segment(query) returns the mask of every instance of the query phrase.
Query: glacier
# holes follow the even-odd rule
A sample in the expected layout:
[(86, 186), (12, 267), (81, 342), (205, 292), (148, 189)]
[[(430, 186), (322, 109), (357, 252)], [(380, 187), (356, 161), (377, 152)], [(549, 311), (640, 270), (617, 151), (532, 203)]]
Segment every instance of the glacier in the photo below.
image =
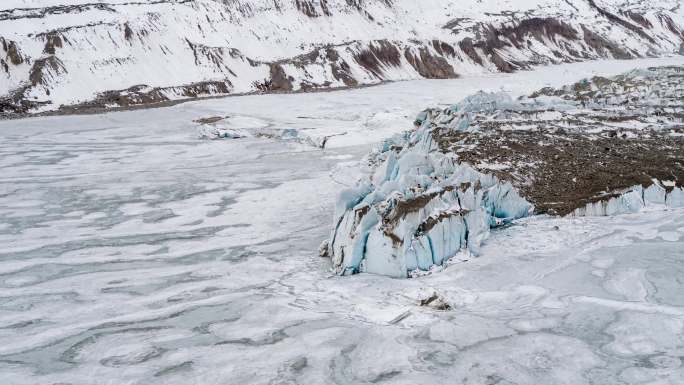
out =
[[(648, 206), (682, 207), (682, 182), (654, 179), (638, 184), (591, 193), (580, 191), (581, 199), (572, 188), (564, 196), (564, 182), (555, 178), (554, 198), (566, 201), (578, 200), (570, 211), (538, 193), (533, 187), (547, 182), (529, 171), (542, 161), (552, 166), (559, 159), (534, 158), (536, 149), (522, 148), (503, 156), (495, 146), (487, 148), (473, 139), (473, 144), (463, 144), (463, 138), (490, 138), (512, 130), (517, 135), (530, 135), (542, 144), (548, 135), (562, 139), (557, 151), (564, 151), (569, 142), (576, 141), (575, 146), (593, 145), (601, 135), (616, 138), (614, 121), (627, 121), (641, 108), (646, 116), (659, 108), (667, 110), (650, 130), (638, 127), (611, 141), (615, 146), (663, 142), (673, 140), (674, 146), (666, 156), (673, 157), (675, 170), (658, 170), (659, 175), (681, 174), (681, 145), (676, 132), (670, 133), (683, 107), (674, 105), (684, 92), (674, 79), (682, 73), (681, 67), (634, 71), (609, 79), (602, 78), (586, 79), (558, 91), (544, 90), (540, 94), (514, 99), (504, 92), (478, 92), (447, 108), (423, 110), (414, 120), (415, 129), (394, 136), (384, 141), (366, 158), (371, 170), (355, 186), (340, 193), (330, 238), (324, 248), (338, 274), (370, 273), (403, 278), (438, 267), (464, 250), (476, 257), (491, 230), (536, 213), (559, 213), (572, 216), (608, 216), (638, 212)], [(514, 160), (520, 164), (493, 164), (479, 150), (504, 163)], [(607, 161), (623, 168), (619, 153)], [(586, 125), (588, 107), (592, 109), (594, 125)], [(474, 154), (470, 159), (463, 156), (464, 147)], [(528, 160), (520, 161), (528, 151), (534, 154)], [(607, 182), (618, 186), (630, 180)], [(486, 161), (475, 164), (467, 162), (481, 158)], [(513, 140), (506, 147), (523, 145)], [(611, 150), (599, 146), (594, 153)], [(541, 127), (539, 136), (530, 125)], [(511, 122), (521, 128), (508, 128)], [(612, 96), (608, 90), (619, 90)], [(530, 116), (537, 120), (526, 123)], [(496, 124), (505, 125), (503, 132)]]
[(500, 226), (533, 213), (534, 206), (519, 195), (510, 183), (500, 180), (492, 175), (479, 172), (466, 164), (461, 164), (452, 156), (440, 153), (435, 146), (431, 134), (432, 122), (447, 123), (459, 130), (467, 130), (470, 112), (512, 107), (513, 100), (505, 93), (487, 93), (481, 92), (450, 107), (441, 114), (430, 111), (419, 114), (415, 121), (421, 123), (420, 127), (409, 134), (398, 135), (386, 141), (370, 157), (369, 162), (377, 165), (373, 174), (359, 182), (355, 188), (342, 191), (336, 205), (336, 223), (328, 247), (337, 271), (341, 274), (365, 272), (405, 278), (413, 270), (429, 270), (432, 266), (440, 265), (464, 248), (475, 254), (488, 235), (490, 228)]

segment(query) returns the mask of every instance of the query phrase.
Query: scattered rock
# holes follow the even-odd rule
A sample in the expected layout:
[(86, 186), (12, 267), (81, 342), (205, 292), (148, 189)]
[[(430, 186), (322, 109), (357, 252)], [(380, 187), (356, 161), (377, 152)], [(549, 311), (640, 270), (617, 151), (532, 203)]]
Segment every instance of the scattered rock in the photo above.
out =
[(329, 252), (328, 254), (329, 246), (329, 242), (328, 240), (324, 240), (319, 247), (319, 257), (326, 258), (330, 257)]
[(433, 292), (431, 295), (426, 298), (420, 300), (419, 304), (421, 306), (433, 308), (433, 309), (442, 311), (451, 310), (451, 307), (444, 298), (440, 296), (437, 292)]
[(192, 122), (194, 122), (200, 124), (213, 124), (228, 118), (228, 116), (209, 116), (211, 117), (206, 117), (197, 119)]
[(287, 75), (282, 65), (276, 63), (272, 63), (270, 67), (270, 83), (269, 81), (266, 91), (293, 91), (293, 86), (292, 81), (295, 80), (291, 77), (287, 76)]

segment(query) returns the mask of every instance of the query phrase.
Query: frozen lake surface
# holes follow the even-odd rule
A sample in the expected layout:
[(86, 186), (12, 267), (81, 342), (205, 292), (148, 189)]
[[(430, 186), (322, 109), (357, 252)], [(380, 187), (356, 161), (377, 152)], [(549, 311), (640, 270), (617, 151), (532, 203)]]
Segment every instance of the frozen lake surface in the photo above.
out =
[[(338, 277), (329, 274), (329, 262), (316, 256), (319, 244), (329, 235), (336, 192), (356, 178), (360, 158), (380, 139), (409, 128), (416, 113), (425, 107), (452, 103), (480, 89), (527, 93), (547, 85), (558, 86), (595, 74), (610, 75), (646, 65), (684, 64), (684, 57), (630, 61), (608, 61), (543, 68), (532, 72), (444, 81), (414, 81), (355, 90), (313, 94), (247, 96), (192, 102), (165, 108), (86, 116), (47, 117), (0, 122), (0, 383), (9, 385), (56, 384), (348, 384), (371, 383), (416, 384), (436, 383), (481, 384), (684, 384), (684, 210), (657, 210), (611, 218), (556, 219), (537, 216), (493, 233), (480, 257), (453, 264), (441, 272), (417, 279), (397, 280), (369, 275)], [(262, 138), (211, 141), (198, 139), (196, 118), (230, 115), (226, 122), (236, 128), (294, 128), (312, 137), (332, 136), (326, 149)], [(445, 312), (419, 306), (420, 298), (437, 291), (453, 308)]]

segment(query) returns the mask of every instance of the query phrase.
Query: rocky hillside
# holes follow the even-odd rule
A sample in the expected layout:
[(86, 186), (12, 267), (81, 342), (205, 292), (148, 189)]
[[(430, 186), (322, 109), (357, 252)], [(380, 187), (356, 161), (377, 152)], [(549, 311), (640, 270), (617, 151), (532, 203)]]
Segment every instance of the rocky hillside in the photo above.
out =
[(684, 9), (678, 0), (533, 0), (527, 1), (481, 0), (133, 0), (4, 0), (0, 6), (0, 113), (63, 109), (67, 111), (147, 104), (204, 96), (251, 92), (294, 91), (373, 84), (384, 81), (422, 78), (453, 78), (459, 75), (492, 71), (513, 71), (534, 65), (601, 58), (631, 58), (684, 52)]

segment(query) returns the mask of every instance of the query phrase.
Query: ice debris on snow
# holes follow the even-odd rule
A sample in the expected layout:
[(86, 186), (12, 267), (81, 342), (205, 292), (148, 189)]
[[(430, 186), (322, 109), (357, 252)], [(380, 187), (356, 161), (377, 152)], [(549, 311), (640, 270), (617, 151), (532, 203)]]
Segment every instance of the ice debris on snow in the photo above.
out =
[(301, 129), (291, 128), (275, 128), (263, 122), (246, 119), (239, 119), (228, 117), (210, 117), (194, 120), (198, 125), (198, 138), (203, 139), (210, 140), (252, 138), (256, 137), (261, 138), (265, 138), (288, 142), (295, 142), (320, 148), (324, 148), (328, 139), (332, 136), (337, 135), (319, 136), (312, 136), (304, 133)]

